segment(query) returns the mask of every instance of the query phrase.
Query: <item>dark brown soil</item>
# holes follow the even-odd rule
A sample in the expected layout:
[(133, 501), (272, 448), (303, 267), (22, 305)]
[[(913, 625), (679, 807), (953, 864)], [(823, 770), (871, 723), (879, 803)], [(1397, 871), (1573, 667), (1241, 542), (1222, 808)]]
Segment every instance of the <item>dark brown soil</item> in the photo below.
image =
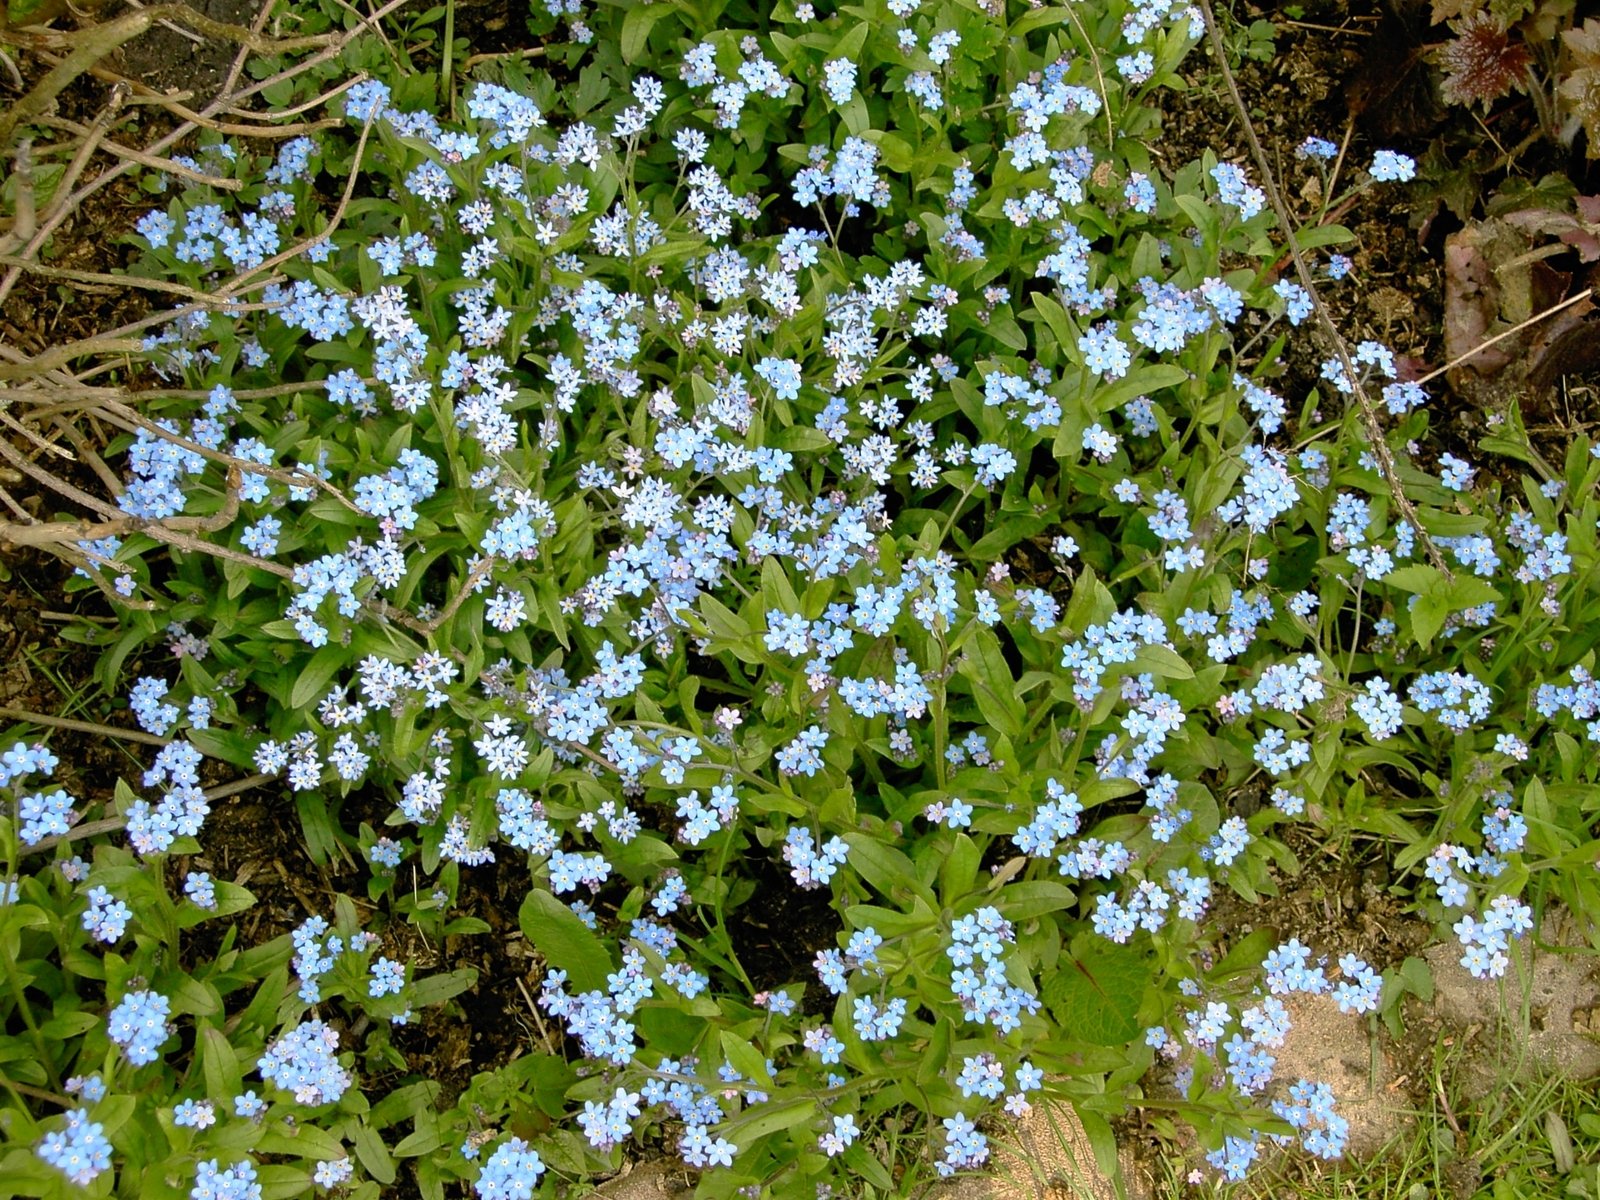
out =
[[(222, 40), (178, 32), (177, 27), (157, 26), (122, 50), (118, 64), (120, 71), (162, 92), (190, 92), (194, 96), (189, 107), (199, 109), (218, 95), (237, 54), (237, 46)], [(261, 6), (253, 0), (183, 0), (194, 9), (213, 20), (250, 28)], [(288, 37), (295, 31), (268, 25), (263, 32), (271, 37), (275, 32)]]

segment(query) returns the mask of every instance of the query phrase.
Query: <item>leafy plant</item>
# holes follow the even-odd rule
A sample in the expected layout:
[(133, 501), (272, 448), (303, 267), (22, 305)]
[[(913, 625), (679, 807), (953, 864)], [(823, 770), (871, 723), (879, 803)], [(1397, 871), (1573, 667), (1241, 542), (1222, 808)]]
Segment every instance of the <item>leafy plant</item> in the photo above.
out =
[[(1159, 1061), (1223, 1178), (1239, 1179), (1271, 1140), (1335, 1158), (1345, 1133), (1325, 1083), (1271, 1078), (1294, 991), (1376, 1013), (1385, 982), (1374, 966), (1266, 933), (1228, 944), (1206, 920), (1222, 888), (1253, 904), (1299, 867), (1282, 827), (1390, 838), (1425, 910), (1456, 930), (1475, 973), (1501, 975), (1544, 887), (1593, 905), (1592, 763), (1578, 740), (1599, 711), (1587, 629), (1600, 463), (1579, 435), (1558, 472), (1534, 456), (1513, 417), (1479, 453), (1522, 458), (1542, 474), (1518, 489), (1430, 441), (1428, 399), (1382, 344), (1363, 342), (1300, 381), (1283, 364), (1317, 298), (1277, 271), (1284, 236), (1247, 169), (1211, 154), (1168, 170), (1154, 154), (1161, 94), (1204, 29), (1195, 14), (1117, 0), (1060, 8), (898, 0), (839, 10), (684, 2), (557, 12), (571, 40), (468, 84), (451, 121), (439, 72), (358, 78), (329, 103), (340, 124), (272, 148), (209, 135), (137, 230), (138, 278), (176, 287), (189, 303), (142, 343), (140, 384), (96, 399), (125, 474), (55, 522), (0, 529), (66, 555), (115, 607), (100, 672), (159, 751), (98, 832), (92, 863), (70, 857), (82, 805), (22, 796), (8, 825), (7, 1061), (27, 1061), (3, 1160), (32, 1187), (245, 1195), (406, 1183), (423, 1195), (531, 1196), (602, 1176), (646, 1144), (677, 1153), (705, 1195), (884, 1196), (987, 1162), (990, 1134), (1046, 1088), (1100, 1120), (1136, 1099)], [(473, 986), (464, 972), (421, 978), (396, 955), (405, 939), (489, 936), (462, 880), (510, 860), (519, 931), (538, 956), (546, 1046), (481, 1073), (456, 1097), (418, 1076), (367, 1102), (358, 1076), (406, 1069), (387, 1022)], [(164, 864), (200, 846), (203, 758), (278, 781), (312, 857), (366, 893), (264, 945), (193, 961), (183, 931), (250, 903), (215, 880), (215, 913), (171, 895)], [(1348, 231), (1331, 223), (1301, 236), (1322, 287), (1349, 286)], [(793, 952), (776, 966), (758, 945), (756, 904), (775, 901)], [(1403, 184), (1415, 164), (1380, 149), (1355, 186)], [(130, 655), (160, 645), (177, 656), (172, 673), (122, 680)], [(251, 1072), (278, 1088), (264, 1114), (243, 1099)], [(55, 861), (25, 872), (21, 843)]]

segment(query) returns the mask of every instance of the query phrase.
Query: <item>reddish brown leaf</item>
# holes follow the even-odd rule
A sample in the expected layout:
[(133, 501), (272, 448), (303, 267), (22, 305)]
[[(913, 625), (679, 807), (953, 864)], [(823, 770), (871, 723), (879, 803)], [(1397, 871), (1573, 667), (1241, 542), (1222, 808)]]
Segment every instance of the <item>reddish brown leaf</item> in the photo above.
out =
[[(1484, 252), (1484, 241), (1477, 226), (1470, 226), (1446, 239), (1444, 328), (1446, 356), (1452, 362), (1463, 359), (1486, 340), (1498, 314), (1500, 291)], [(1492, 375), (1503, 369), (1512, 359), (1503, 343), (1483, 351), (1461, 364), (1484, 375)]]
[(1446, 102), (1467, 106), (1480, 102), (1484, 107), (1516, 90), (1525, 90), (1530, 54), (1520, 39), (1514, 41), (1506, 29), (1488, 13), (1480, 13), (1454, 26), (1457, 36), (1446, 43), (1439, 54), (1439, 62), (1445, 73), (1441, 92)]

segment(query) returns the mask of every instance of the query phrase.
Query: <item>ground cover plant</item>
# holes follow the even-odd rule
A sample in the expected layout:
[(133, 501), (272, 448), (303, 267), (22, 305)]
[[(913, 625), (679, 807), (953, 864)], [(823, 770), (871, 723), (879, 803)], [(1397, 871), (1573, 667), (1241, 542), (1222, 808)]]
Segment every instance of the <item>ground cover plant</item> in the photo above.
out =
[[(1552, 461), (1508, 408), (1478, 448), (1438, 441), (1427, 393), (1385, 344), (1339, 340), (1318, 294), (1359, 287), (1342, 226), (1290, 229), (1258, 163), (1163, 154), (1159, 104), (1207, 33), (1207, 9), (1105, 0), (1067, 7), (900, 0), (837, 8), (679, 0), (538, 12), (539, 49), (461, 76), (448, 50), (425, 72), (367, 39), (263, 95), (279, 111), (333, 119), (268, 143), (212, 129), (148, 183), (134, 275), (182, 300), (138, 340), (4, 364), (16, 422), (81, 416), (122, 432), (77, 482), (0, 440), (0, 458), (60, 501), (52, 519), (11, 502), (4, 536), (65, 555), (116, 619), (78, 632), (101, 645), (101, 684), (125, 699), (149, 756), (101, 813), (60, 787), (48, 742), (18, 733), (2, 756), (3, 1174), (18, 1194), (563, 1196), (644, 1152), (676, 1155), (706, 1196), (912, 1196), (933, 1179), (985, 1167), (990, 1140), (1046, 1093), (1072, 1101), (1108, 1167), (1111, 1118), (1142, 1103), (1197, 1131), (1211, 1181), (1238, 1182), (1272, 1149), (1335, 1160), (1346, 1126), (1324, 1081), (1274, 1076), (1295, 992), (1376, 1017), (1423, 984), (1411, 972), (1260, 933), (1222, 944), (1205, 918), (1223, 889), (1262, 903), (1298, 864), (1285, 835), (1386, 839), (1419, 907), (1479, 977), (1504, 977), (1546, 903), (1596, 912), (1596, 452), (1580, 433)], [(491, 935), (490, 915), (464, 903), (474, 871), (518, 868), (517, 925), (542, 962), (530, 1009), (549, 1036), (455, 1092), (411, 1073), (396, 1029), (451, 1012), (475, 974), (415, 968), (406, 947)], [(257, 945), (243, 935), (249, 888), (192, 868), (228, 789), (202, 786), (209, 759), (270, 794), (315, 861), (341, 865), (350, 893)], [(1311, 129), (1299, 151), (1334, 206), (1350, 189), (1404, 190), (1416, 164), (1390, 147), (1341, 147)], [(786, 973), (754, 954), (741, 913), (779, 889), (808, 966)], [(1320, 379), (1286, 372), (1291, 342), (1316, 345)], [(66, 389), (44, 372), (110, 349)]]

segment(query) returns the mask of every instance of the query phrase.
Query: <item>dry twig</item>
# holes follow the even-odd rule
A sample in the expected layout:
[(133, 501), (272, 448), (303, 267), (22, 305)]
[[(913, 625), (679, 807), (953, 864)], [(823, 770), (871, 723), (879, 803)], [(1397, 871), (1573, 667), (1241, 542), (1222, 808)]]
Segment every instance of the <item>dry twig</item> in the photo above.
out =
[(1302, 287), (1307, 291), (1317, 320), (1331, 342), (1360, 409), (1368, 440), (1392, 499), (1421, 542), (1428, 559), (1447, 580), (1453, 578), (1452, 571), (1418, 517), (1414, 506), (1404, 491), (1373, 402), (1366, 393), (1348, 347), (1322, 299), (1306, 260), (1268, 159), (1227, 60), (1227, 53), (1210, 0), (1198, 0), (1218, 65), (1274, 213), (1283, 230), (1290, 255)]

